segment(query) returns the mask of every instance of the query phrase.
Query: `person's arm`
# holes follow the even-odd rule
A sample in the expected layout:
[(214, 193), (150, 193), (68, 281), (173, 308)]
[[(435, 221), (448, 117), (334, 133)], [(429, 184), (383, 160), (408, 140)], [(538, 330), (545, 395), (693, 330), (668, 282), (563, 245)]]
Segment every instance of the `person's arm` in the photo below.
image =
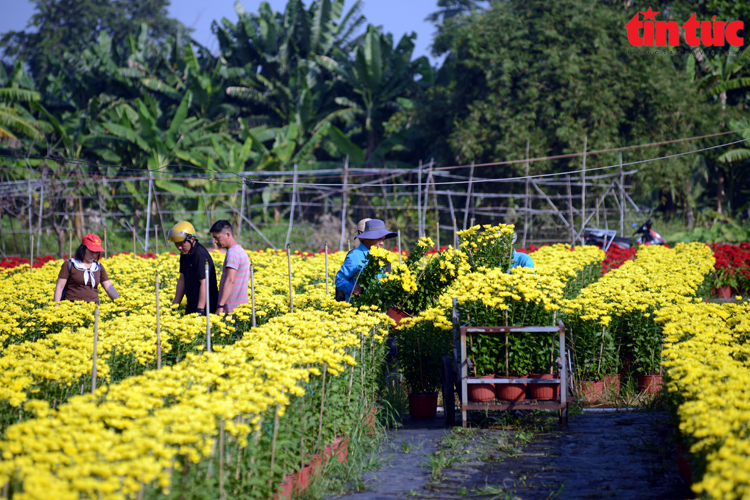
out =
[(362, 288), (358, 285), (355, 286), (355, 281), (361, 270), (363, 269), (366, 257), (361, 251), (355, 249), (348, 254), (343, 265), (337, 274), (336, 281), (336, 286), (348, 296), (353, 293), (357, 295), (363, 292)]
[(53, 296), (54, 302), (59, 303), (62, 298), (62, 293), (64, 289), (68, 279), (58, 278), (55, 291)]
[(222, 305), (226, 305), (226, 301), (230, 298), (234, 285), (236, 279), (237, 269), (227, 267), (224, 272), (226, 273), (226, 277), (224, 281), (224, 287), (218, 301), (217, 307), (216, 314), (224, 314), (224, 308), (218, 306)]
[(120, 296), (111, 282), (111, 281), (107, 280), (102, 283), (102, 286), (110, 298), (114, 300), (121, 297)]
[(184, 296), (185, 292), (185, 281), (184, 274), (180, 273), (178, 281), (176, 287), (175, 297), (172, 304), (180, 304)]

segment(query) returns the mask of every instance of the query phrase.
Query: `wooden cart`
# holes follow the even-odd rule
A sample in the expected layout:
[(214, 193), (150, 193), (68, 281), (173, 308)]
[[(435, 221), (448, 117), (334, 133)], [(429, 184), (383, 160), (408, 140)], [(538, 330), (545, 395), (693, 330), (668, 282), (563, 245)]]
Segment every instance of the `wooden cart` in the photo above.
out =
[[(458, 392), (461, 403), (462, 424), (465, 428), (467, 424), (467, 410), (520, 410), (524, 411), (545, 410), (558, 410), (560, 423), (563, 428), (567, 426), (568, 406), (571, 399), (568, 395), (568, 363), (566, 356), (564, 324), (560, 320), (558, 326), (516, 326), (500, 327), (460, 326), (457, 313), (456, 298), (453, 302), (453, 321), (454, 327), (453, 356), (443, 357), (443, 393), (446, 423), (451, 424), (455, 421), (455, 406), (449, 402), (454, 400), (454, 387)], [(559, 352), (558, 365), (560, 372), (560, 378), (534, 379), (530, 378), (504, 379), (469, 379), (469, 370), (466, 345), (466, 335), (472, 333), (488, 333), (492, 334), (511, 333), (537, 334), (559, 332)], [(468, 384), (477, 384), (496, 383), (527, 383), (560, 384), (559, 400), (540, 401), (528, 400), (522, 402), (484, 403), (468, 402)]]

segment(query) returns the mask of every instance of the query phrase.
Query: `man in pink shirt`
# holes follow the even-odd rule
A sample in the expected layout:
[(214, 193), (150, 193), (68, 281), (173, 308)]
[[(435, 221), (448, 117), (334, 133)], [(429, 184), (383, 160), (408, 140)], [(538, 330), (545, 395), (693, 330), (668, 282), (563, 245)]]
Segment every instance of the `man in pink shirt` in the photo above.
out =
[(248, 303), (249, 259), (247, 253), (235, 240), (231, 224), (225, 220), (218, 220), (210, 229), (215, 245), (221, 249), (226, 249), (226, 253), (219, 288), (219, 296), (216, 314), (231, 314), (239, 305)]

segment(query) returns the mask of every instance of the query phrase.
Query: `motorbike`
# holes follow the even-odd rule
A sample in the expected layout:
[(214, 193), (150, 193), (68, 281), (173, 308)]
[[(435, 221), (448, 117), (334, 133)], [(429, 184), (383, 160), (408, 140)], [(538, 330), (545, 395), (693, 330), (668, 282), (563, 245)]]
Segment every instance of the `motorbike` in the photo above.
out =
[(638, 235), (635, 241), (636, 245), (666, 245), (666, 240), (657, 232), (652, 229), (652, 219), (649, 219), (639, 227), (637, 223), (633, 223), (633, 227), (638, 227), (633, 236)]
[(617, 236), (616, 230), (605, 230), (593, 228), (586, 228), (584, 231), (584, 244), (597, 246), (606, 251), (613, 245), (623, 250), (627, 250), (631, 248), (635, 245), (662, 245), (666, 244), (665, 239), (657, 232), (652, 229), (652, 219), (649, 218), (646, 222), (640, 225), (634, 222), (633, 226), (638, 228), (632, 236), (636, 236), (635, 241), (630, 238)]

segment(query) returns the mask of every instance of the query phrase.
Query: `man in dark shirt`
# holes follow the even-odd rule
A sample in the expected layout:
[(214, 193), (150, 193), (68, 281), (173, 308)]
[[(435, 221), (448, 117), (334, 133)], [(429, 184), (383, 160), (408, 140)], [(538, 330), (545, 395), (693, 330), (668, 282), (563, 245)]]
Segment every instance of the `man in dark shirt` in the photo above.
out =
[(187, 299), (186, 314), (197, 313), (202, 316), (206, 316), (206, 286), (205, 265), (208, 261), (209, 273), (209, 301), (210, 313), (215, 313), (218, 299), (218, 290), (214, 263), (208, 251), (197, 240), (194, 227), (188, 222), (179, 222), (170, 231), (168, 237), (175, 245), (180, 252), (180, 273), (173, 304), (180, 304), (184, 295)]

